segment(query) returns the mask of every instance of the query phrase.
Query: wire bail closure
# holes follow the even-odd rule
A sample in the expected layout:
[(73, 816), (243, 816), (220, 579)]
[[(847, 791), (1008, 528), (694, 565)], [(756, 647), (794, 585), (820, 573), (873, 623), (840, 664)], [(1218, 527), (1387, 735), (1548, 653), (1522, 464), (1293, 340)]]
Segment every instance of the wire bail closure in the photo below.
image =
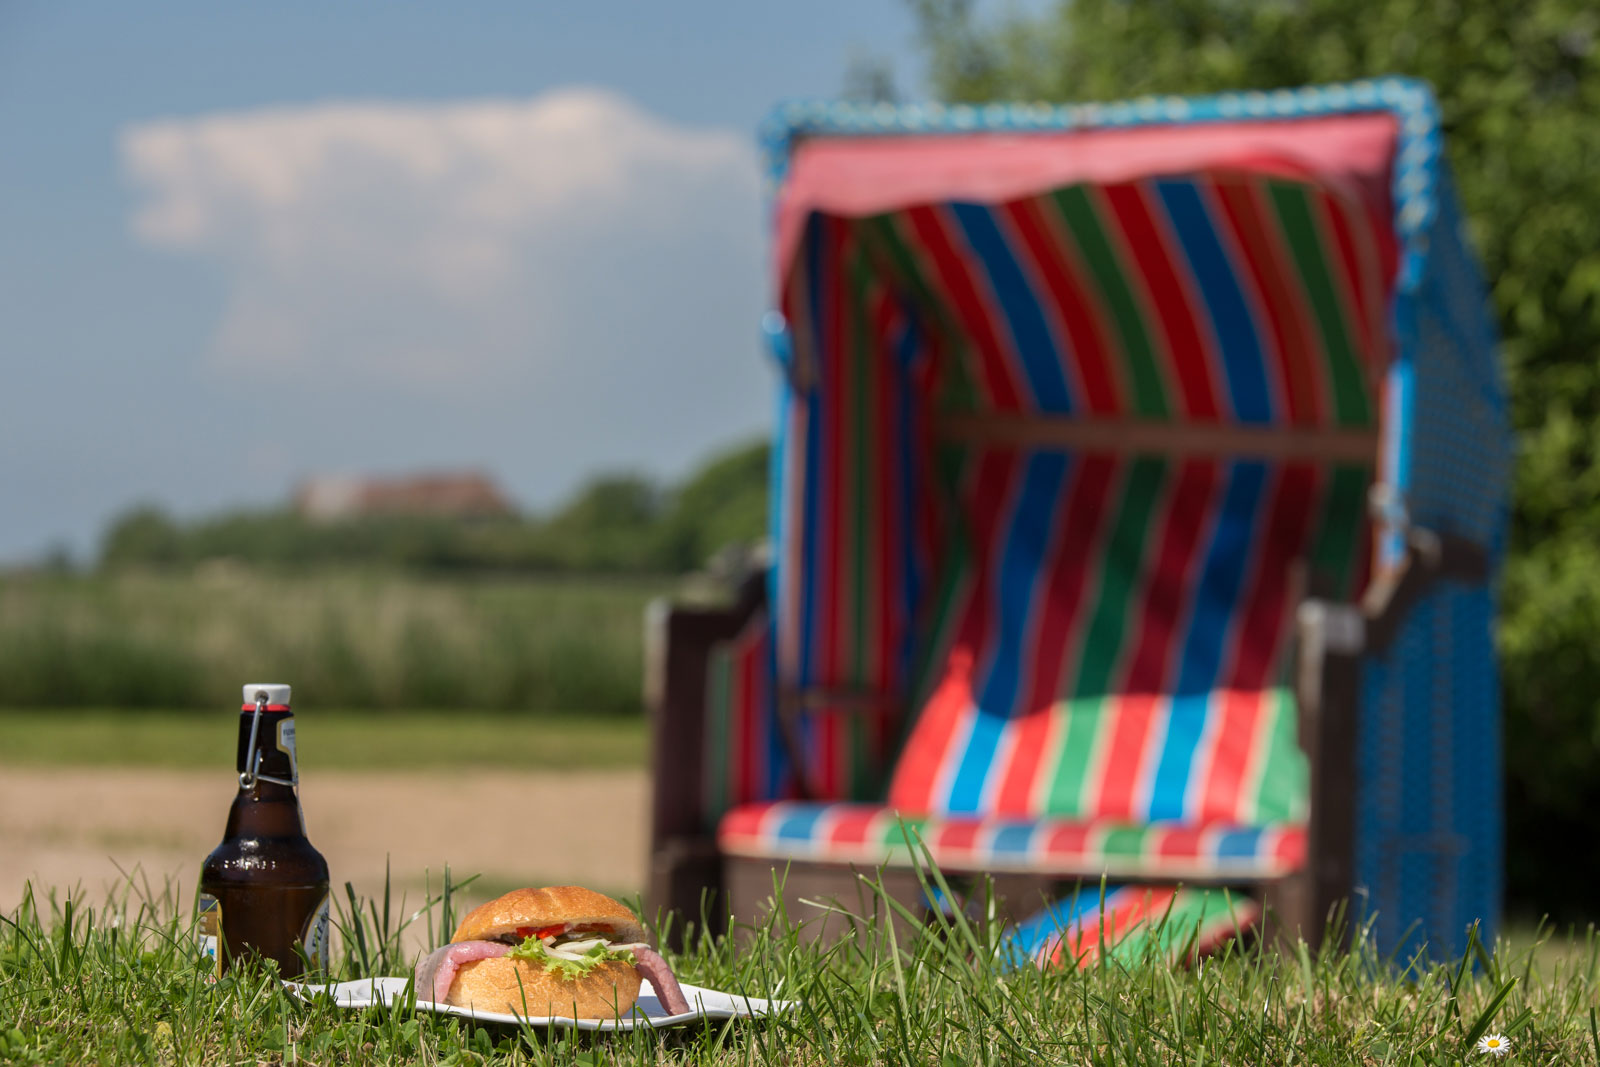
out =
[[(241, 789), (248, 789), (254, 786), (258, 780), (291, 787), (297, 787), (297, 769), (292, 770), (293, 778), (286, 779), (261, 773), (259, 767), (265, 755), (258, 749), (258, 739), (260, 722), (266, 706), (267, 700), (265, 692), (257, 692), (246, 756), (246, 770), (238, 774)], [(294, 767), (293, 760), (290, 767)]]

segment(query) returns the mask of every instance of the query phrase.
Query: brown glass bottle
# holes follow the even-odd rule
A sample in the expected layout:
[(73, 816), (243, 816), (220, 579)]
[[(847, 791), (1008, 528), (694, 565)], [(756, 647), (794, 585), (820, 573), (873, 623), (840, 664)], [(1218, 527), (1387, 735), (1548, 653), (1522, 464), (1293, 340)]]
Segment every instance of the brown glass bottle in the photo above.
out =
[(203, 861), (199, 886), (199, 934), (202, 951), (215, 957), (218, 976), (236, 961), (253, 954), (276, 963), (280, 977), (291, 978), (326, 966), (329, 889), (329, 872), (324, 858), (308, 841), (296, 789), (298, 774), (288, 685), (246, 685), (240, 719), (237, 761), (240, 788), (231, 806), (221, 844)]

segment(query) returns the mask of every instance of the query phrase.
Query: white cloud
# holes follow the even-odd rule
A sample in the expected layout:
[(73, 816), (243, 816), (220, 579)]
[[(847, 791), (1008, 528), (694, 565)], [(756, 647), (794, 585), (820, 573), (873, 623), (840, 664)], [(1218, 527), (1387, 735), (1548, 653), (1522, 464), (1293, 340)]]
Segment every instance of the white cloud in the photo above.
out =
[[(125, 169), (145, 195), (131, 223), (141, 241), (214, 261), (225, 281), (225, 305), (210, 344), (210, 360), (242, 380), (431, 393), (499, 387), (554, 391), (547, 400), (598, 395), (608, 378), (644, 361), (673, 357), (711, 371), (707, 342), (751, 337), (761, 290), (759, 184), (755, 155), (743, 133), (682, 127), (665, 122), (604, 91), (571, 88), (530, 99), (433, 105), (378, 103), (329, 104), (143, 123), (123, 131), (121, 147)], [(713, 354), (721, 362), (749, 358), (750, 347)]]

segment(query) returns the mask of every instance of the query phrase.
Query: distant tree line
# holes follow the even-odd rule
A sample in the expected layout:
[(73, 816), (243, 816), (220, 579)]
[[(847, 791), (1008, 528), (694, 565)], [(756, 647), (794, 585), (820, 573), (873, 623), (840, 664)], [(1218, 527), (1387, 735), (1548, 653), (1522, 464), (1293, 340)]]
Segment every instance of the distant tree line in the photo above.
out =
[(150, 505), (136, 508), (115, 519), (105, 535), (100, 560), (103, 569), (180, 568), (217, 560), (286, 567), (334, 565), (391, 566), (416, 570), (676, 574), (701, 568), (724, 545), (753, 542), (766, 532), (768, 444), (755, 442), (720, 453), (677, 485), (664, 487), (638, 474), (609, 474), (595, 478), (552, 514), (483, 519), (377, 516), (338, 521), (308, 519), (287, 508), (241, 511), (184, 523)]

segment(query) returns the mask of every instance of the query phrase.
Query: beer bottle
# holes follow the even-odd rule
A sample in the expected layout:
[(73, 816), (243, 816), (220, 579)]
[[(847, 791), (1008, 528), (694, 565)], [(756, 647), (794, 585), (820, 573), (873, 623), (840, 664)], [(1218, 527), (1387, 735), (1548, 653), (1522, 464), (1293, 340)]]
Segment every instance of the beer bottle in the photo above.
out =
[(327, 863), (306, 837), (303, 816), (296, 792), (298, 777), (294, 722), (288, 684), (244, 685), (237, 749), (238, 792), (231, 806), (221, 844), (203, 862), (198, 893), (200, 948), (214, 960), (215, 976), (249, 954), (275, 962), (280, 977), (291, 978), (325, 968), (328, 942), (329, 875)]

